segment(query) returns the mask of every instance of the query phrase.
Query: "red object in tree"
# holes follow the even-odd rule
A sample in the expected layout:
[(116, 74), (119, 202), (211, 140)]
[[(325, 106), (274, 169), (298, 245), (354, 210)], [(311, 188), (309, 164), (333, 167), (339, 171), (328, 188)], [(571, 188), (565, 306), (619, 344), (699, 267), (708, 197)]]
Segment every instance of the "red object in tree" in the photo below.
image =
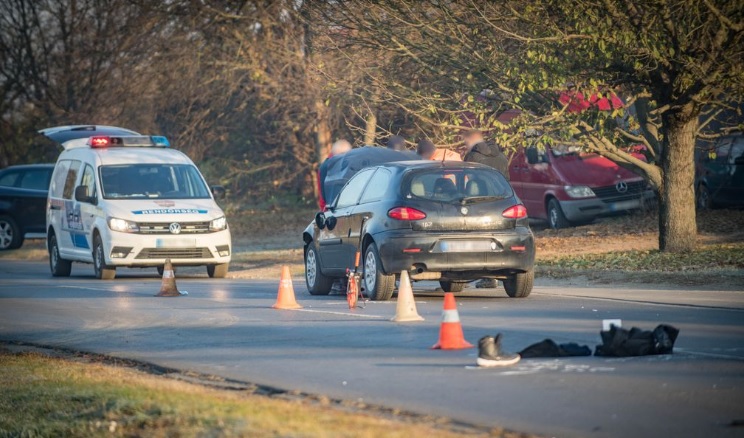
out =
[(614, 93), (605, 93), (600, 98), (598, 94), (592, 94), (587, 100), (582, 92), (574, 90), (562, 92), (559, 98), (559, 102), (564, 105), (568, 105), (567, 110), (569, 112), (576, 113), (581, 112), (593, 106), (602, 111), (608, 111), (614, 109), (622, 108), (624, 105), (623, 101)]

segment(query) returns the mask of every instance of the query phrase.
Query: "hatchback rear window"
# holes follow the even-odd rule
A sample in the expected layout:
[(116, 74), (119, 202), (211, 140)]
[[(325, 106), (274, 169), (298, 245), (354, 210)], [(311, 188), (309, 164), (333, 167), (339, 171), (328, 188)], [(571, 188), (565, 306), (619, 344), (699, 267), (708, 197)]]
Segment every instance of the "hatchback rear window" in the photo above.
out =
[(443, 167), (414, 173), (403, 186), (404, 195), (410, 198), (417, 198), (442, 202), (475, 202), (506, 198), (512, 196), (513, 192), (511, 187), (504, 177), (495, 170), (466, 168), (462, 169), (456, 169)]

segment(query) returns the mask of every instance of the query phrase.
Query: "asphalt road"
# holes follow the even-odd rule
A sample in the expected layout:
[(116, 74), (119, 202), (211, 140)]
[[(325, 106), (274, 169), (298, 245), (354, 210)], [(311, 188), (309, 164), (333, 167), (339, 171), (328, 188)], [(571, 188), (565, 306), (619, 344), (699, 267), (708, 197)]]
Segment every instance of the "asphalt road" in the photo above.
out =
[(602, 318), (622, 318), (624, 327), (652, 328), (659, 323), (672, 324), (681, 330), (674, 355), (613, 359), (591, 357), (525, 360), (508, 369), (473, 369), (477, 350), (442, 351), (429, 349), (437, 341), (443, 297), (432, 290), (436, 283), (416, 284), (415, 291), (430, 290), (417, 295), (417, 307), (426, 322), (399, 324), (388, 321), (395, 314), (395, 302), (371, 304), (351, 314), (343, 296), (311, 297), (300, 280), (293, 283), (303, 311), (271, 310), (279, 281), (213, 280), (182, 270), (177, 273), (179, 288), (190, 294), (175, 298), (155, 298), (160, 282), (154, 271), (125, 270), (111, 283), (93, 279), (91, 266), (75, 266), (70, 279), (51, 279), (45, 263), (1, 260), (0, 265), (0, 339), (59, 346), (129, 358), (236, 379), (455, 418), (467, 422), (553, 436), (673, 437), (744, 436), (744, 427), (730, 424), (744, 420), (744, 292), (653, 290), (627, 289), (617, 285), (599, 288), (539, 286), (528, 300), (508, 299), (503, 292), (468, 289), (457, 300), (466, 339), (475, 344), (482, 335), (503, 332), (505, 348), (514, 352), (543, 339), (597, 345)]

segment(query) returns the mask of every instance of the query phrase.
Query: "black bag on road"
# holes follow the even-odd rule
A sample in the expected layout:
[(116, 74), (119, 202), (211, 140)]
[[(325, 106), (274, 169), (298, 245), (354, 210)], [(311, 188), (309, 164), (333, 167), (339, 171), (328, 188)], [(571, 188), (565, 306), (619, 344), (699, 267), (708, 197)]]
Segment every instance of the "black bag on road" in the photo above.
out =
[(625, 329), (612, 326), (610, 330), (600, 332), (603, 344), (596, 347), (595, 356), (614, 357), (627, 357), (651, 355), (669, 354), (673, 354), (673, 347), (679, 333), (679, 330), (674, 327), (662, 324), (658, 326), (652, 331), (645, 331), (634, 327), (630, 330)]

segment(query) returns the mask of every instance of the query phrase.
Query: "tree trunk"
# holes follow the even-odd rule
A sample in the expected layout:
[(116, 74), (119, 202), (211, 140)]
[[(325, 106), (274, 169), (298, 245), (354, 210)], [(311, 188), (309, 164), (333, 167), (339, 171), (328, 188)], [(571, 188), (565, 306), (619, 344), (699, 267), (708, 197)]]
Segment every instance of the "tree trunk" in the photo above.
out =
[(375, 110), (371, 110), (368, 115), (366, 119), (366, 123), (364, 141), (364, 145), (375, 145), (377, 122), (377, 118)]
[(664, 116), (664, 125), (666, 133), (663, 144), (662, 153), (663, 185), (660, 189), (659, 222), (659, 250), (669, 252), (682, 252), (694, 249), (697, 235), (694, 188), (694, 154), (695, 134), (697, 127), (697, 115), (694, 110), (687, 108), (685, 110), (669, 113)]
[(320, 194), (318, 188), (318, 177), (317, 172), (321, 164), (327, 157), (330, 151), (331, 145), (331, 131), (329, 119), (329, 111), (322, 99), (319, 98), (315, 100), (316, 120), (314, 131), (315, 137), (316, 160), (317, 164), (311, 170), (312, 174), (313, 188), (314, 194), (316, 199), (320, 199)]

